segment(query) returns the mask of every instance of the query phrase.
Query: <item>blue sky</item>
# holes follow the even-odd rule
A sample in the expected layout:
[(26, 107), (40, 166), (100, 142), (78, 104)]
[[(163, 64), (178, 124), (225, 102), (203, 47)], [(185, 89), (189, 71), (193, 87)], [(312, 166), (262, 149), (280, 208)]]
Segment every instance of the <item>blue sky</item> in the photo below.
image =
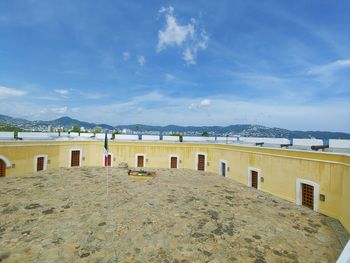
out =
[(223, 125), (247, 123), (292, 129), (341, 131), (350, 132), (350, 1), (203, 1), (31, 1), (1, 0), (0, 5), (0, 113), (30, 119), (50, 120), (65, 115), (87, 121), (112, 124), (130, 124), (139, 123), (155, 125), (177, 124), (182, 125)]

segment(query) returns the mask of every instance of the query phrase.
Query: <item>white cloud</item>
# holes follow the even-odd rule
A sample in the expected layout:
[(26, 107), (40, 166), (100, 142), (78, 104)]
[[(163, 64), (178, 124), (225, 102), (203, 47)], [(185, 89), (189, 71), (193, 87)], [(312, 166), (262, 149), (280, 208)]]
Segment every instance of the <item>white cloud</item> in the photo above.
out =
[(62, 95), (68, 95), (69, 91), (64, 89), (55, 89), (54, 91), (59, 94)]
[[(181, 97), (172, 97), (154, 92), (151, 94), (146, 94), (142, 96), (142, 111), (139, 109), (141, 97), (131, 97), (128, 103), (124, 102), (98, 106), (89, 106), (83, 109), (92, 121), (104, 122), (114, 124), (116, 114), (124, 117), (118, 121), (118, 124), (142, 123), (152, 125), (165, 125), (169, 124), (188, 125), (227, 125), (241, 123), (261, 124), (271, 127), (278, 127), (290, 129), (314, 130), (350, 131), (350, 125), (346, 120), (350, 118), (350, 113), (348, 110), (348, 100), (323, 102), (319, 104), (308, 105), (304, 106), (294, 102), (286, 104), (282, 101), (269, 100), (267, 101), (249, 101), (241, 100), (236, 97), (227, 96), (210, 98), (210, 113), (206, 107), (199, 106), (204, 99), (193, 102), (193, 98)], [(157, 97), (162, 99), (162, 104), (152, 103)], [(207, 102), (203, 102), (204, 106), (209, 104)]]
[(103, 93), (83, 93), (81, 94), (85, 99), (96, 100), (101, 99), (105, 97), (107, 95)]
[(68, 108), (65, 106), (66, 107), (52, 108), (51, 110), (52, 112), (60, 114), (63, 114), (67, 112)]
[(199, 49), (205, 50), (207, 48), (208, 44), (209, 38), (205, 30), (202, 30), (200, 36), (199, 41), (197, 43), (196, 47)]
[(166, 7), (162, 6), (159, 11), (159, 14), (166, 13), (173, 13), (174, 9), (172, 6)]
[(38, 96), (35, 98), (42, 100), (58, 101), (62, 99), (61, 98), (57, 96), (56, 95), (55, 93), (54, 95), (50, 96)]
[(211, 100), (209, 99), (203, 99), (200, 103), (199, 105), (202, 107), (209, 107), (211, 104)]
[(346, 68), (350, 67), (350, 59), (346, 60), (338, 60), (327, 64), (315, 66), (309, 69), (308, 74), (313, 75), (325, 75), (334, 73), (336, 71)]
[(164, 31), (160, 30), (159, 29), (158, 36), (158, 43), (157, 48), (158, 52), (163, 50), (164, 49), (168, 46), (181, 46), (186, 39), (190, 37), (193, 37), (195, 29), (194, 30), (194, 25), (190, 23), (186, 25), (181, 25), (177, 23), (176, 19), (173, 15), (173, 10), (172, 8), (170, 12), (168, 9), (166, 16), (166, 26)]
[(191, 103), (188, 108), (190, 111), (194, 112), (200, 109), (201, 108), (206, 108), (210, 106), (211, 104), (211, 100), (209, 99), (204, 99), (202, 100), (198, 103)]
[(54, 89), (54, 92), (58, 94), (63, 98), (68, 98), (69, 91), (65, 89)]
[(195, 61), (194, 55), (193, 57), (192, 51), (188, 48), (187, 47), (183, 53), (183, 58), (187, 65), (188, 64), (193, 64), (197, 63)]
[(198, 28), (198, 24), (194, 18), (191, 18), (190, 23), (182, 25), (178, 23), (176, 18), (174, 15), (174, 8), (170, 6), (169, 8), (163, 7), (159, 10), (160, 15), (161, 14), (165, 13), (166, 24), (164, 29), (158, 31), (158, 36), (157, 53), (169, 47), (177, 47), (183, 50), (182, 52), (184, 61), (188, 64), (195, 64), (196, 60), (197, 52), (200, 50), (205, 50), (208, 45), (209, 38), (205, 30)]
[(204, 30), (200, 33), (200, 36), (197, 36), (194, 42), (186, 48), (183, 54), (183, 58), (188, 65), (191, 64), (196, 64), (196, 56), (198, 51), (201, 50), (205, 50), (207, 47), (209, 38)]
[(125, 61), (126, 61), (130, 59), (130, 53), (128, 52), (123, 52), (122, 54), (124, 62)]
[[(72, 94), (72, 96), (71, 96), (73, 100), (78, 97), (78, 98), (90, 100), (98, 100), (104, 98), (108, 96), (109, 95), (104, 92), (97, 92), (85, 90), (74, 89), (70, 89), (69, 94)], [(95, 91), (96, 90), (102, 89), (99, 87), (95, 87)]]
[[(223, 94), (219, 96), (194, 100), (193, 98), (176, 96), (168, 96), (157, 91), (153, 91), (136, 97), (131, 97), (126, 101), (117, 101), (109, 104), (101, 103), (100, 105), (92, 104), (79, 105), (80, 109), (76, 109), (65, 107), (50, 106), (43, 104), (23, 101), (19, 102), (12, 100), (3, 100), (0, 104), (0, 113), (7, 115), (35, 119), (52, 120), (60, 115), (65, 114), (71, 117), (81, 119), (83, 111), (86, 121), (111, 124), (124, 124), (143, 123), (151, 125), (165, 125), (169, 124), (188, 125), (227, 125), (239, 123), (248, 123), (265, 125), (271, 127), (278, 127), (296, 130), (326, 130), (350, 132), (350, 123), (346, 120), (350, 120), (349, 102), (347, 98), (335, 100), (331, 100), (305, 105), (293, 100), (286, 104), (284, 100), (277, 100), (273, 97), (268, 100), (244, 100), (231, 96)], [(115, 116), (123, 116), (116, 121)], [(210, 115), (207, 114), (210, 107)]]
[(6, 98), (9, 97), (15, 97), (22, 96), (26, 94), (27, 94), (27, 92), (20, 90), (6, 87), (2, 86), (0, 86), (0, 99)]
[(157, 91), (153, 91), (146, 94), (139, 96), (134, 97), (131, 101), (137, 104), (141, 102), (151, 102), (162, 101), (166, 99), (166, 97), (162, 94)]
[(140, 66), (143, 66), (145, 64), (146, 60), (144, 56), (139, 56), (138, 58), (138, 62)]

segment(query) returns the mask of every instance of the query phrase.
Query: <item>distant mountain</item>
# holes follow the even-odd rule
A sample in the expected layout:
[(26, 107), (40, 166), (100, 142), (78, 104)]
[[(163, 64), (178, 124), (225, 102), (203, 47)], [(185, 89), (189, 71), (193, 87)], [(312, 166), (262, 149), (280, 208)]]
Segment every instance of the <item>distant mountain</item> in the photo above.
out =
[(96, 127), (100, 127), (104, 129), (112, 130), (115, 128), (114, 127), (109, 125), (103, 124), (98, 124), (81, 121), (78, 121), (80, 120), (70, 118), (70, 117), (65, 116), (51, 121), (40, 121), (41, 125), (42, 124), (57, 126), (61, 126), (67, 129), (69, 129), (74, 125), (78, 125), (79, 127), (83, 127), (87, 129), (92, 129)]
[(23, 119), (18, 118), (14, 118), (4, 115), (0, 115), (0, 123), (7, 124), (8, 124), (19, 127), (23, 129), (40, 129), (41, 127), (50, 125), (54, 127), (62, 127), (66, 129), (71, 129), (71, 128), (74, 124), (87, 129), (92, 129), (96, 127), (101, 127), (102, 129), (113, 130), (114, 130), (114, 127), (109, 125), (103, 124), (97, 124), (93, 123), (85, 122), (65, 116), (51, 121), (40, 121), (42, 120), (34, 121), (30, 121)]
[(248, 137), (260, 137), (283, 138), (307, 138), (330, 139), (350, 139), (350, 134), (341, 132), (313, 131), (293, 131), (285, 129), (279, 128), (271, 128), (261, 125), (239, 124), (222, 127), (223, 126), (179, 126), (175, 125), (161, 126), (154, 126), (146, 125), (137, 124), (133, 125), (119, 125), (114, 128), (121, 129), (129, 129), (133, 131), (147, 131), (154, 132), (158, 131), (161, 133), (168, 132), (179, 133), (181, 134), (186, 133), (201, 134), (205, 131), (212, 135), (238, 135)]
[(18, 118), (14, 118), (9, 116), (3, 115), (0, 114), (0, 123), (3, 124), (9, 124), (13, 125), (20, 124), (30, 123), (32, 122), (24, 119)]
[(279, 128), (270, 128), (262, 125), (240, 124), (232, 125), (223, 127), (221, 126), (180, 126), (176, 125), (158, 126), (154, 126), (138, 124), (130, 125), (121, 125), (113, 126), (105, 124), (98, 124), (82, 121), (65, 116), (51, 121), (30, 121), (18, 118), (14, 118), (4, 115), (0, 115), (0, 124), (7, 124), (26, 130), (45, 130), (49, 124), (53, 127), (63, 127), (66, 129), (70, 129), (74, 124), (87, 129), (93, 129), (97, 127), (100, 127), (105, 130), (119, 130), (127, 129), (135, 132), (146, 133), (144, 132), (167, 133), (177, 133), (189, 135), (199, 135), (206, 131), (212, 136), (217, 136), (236, 135), (250, 137), (261, 137), (284, 138), (307, 138), (330, 139), (350, 139), (350, 134), (341, 132), (315, 131), (295, 131)]

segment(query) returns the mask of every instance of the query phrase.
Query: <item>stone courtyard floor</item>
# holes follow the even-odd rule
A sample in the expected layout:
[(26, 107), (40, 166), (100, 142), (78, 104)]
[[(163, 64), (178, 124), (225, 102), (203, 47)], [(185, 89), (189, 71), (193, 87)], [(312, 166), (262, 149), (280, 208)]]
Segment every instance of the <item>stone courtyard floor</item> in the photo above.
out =
[(10, 176), (0, 179), (0, 261), (9, 262), (179, 262), (335, 262), (341, 251), (342, 246), (336, 233), (329, 223), (332, 219), (268, 194), (249, 188), (230, 179), (207, 173), (200, 175), (196, 171), (177, 169), (151, 169), (157, 172), (157, 177), (152, 180), (129, 178), (125, 169), (110, 168), (108, 199), (106, 193), (106, 168), (74, 168), (52, 170), (41, 173), (18, 177)]

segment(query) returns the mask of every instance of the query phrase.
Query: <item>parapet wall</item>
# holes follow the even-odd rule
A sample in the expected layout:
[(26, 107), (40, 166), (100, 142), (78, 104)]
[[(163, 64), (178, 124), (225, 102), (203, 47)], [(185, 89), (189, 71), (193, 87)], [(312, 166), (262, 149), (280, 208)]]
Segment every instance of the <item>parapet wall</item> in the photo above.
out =
[[(258, 172), (259, 176), (258, 189), (295, 203), (298, 203), (298, 184), (300, 180), (315, 183), (318, 187), (319, 195), (315, 197), (317, 204), (316, 210), (321, 213), (339, 219), (350, 233), (350, 156), (331, 153), (311, 152), (220, 144), (145, 142), (109, 142), (109, 151), (112, 155), (112, 166), (116, 166), (122, 162), (128, 163), (129, 167), (135, 167), (137, 160), (136, 155), (145, 155), (145, 167), (164, 168), (170, 168), (170, 156), (179, 156), (178, 168), (197, 169), (197, 154), (205, 155), (205, 171), (221, 174), (221, 162), (226, 162), (226, 176), (246, 185), (250, 184), (250, 175), (252, 170)], [(65, 141), (29, 142), (0, 142), (0, 159), (7, 160), (6, 176), (21, 175), (35, 172), (35, 161), (37, 156), (46, 156), (47, 169), (51, 169), (70, 166), (70, 150), (81, 150), (81, 166), (103, 166), (103, 141)], [(324, 201), (320, 200), (320, 195), (324, 196)]]

